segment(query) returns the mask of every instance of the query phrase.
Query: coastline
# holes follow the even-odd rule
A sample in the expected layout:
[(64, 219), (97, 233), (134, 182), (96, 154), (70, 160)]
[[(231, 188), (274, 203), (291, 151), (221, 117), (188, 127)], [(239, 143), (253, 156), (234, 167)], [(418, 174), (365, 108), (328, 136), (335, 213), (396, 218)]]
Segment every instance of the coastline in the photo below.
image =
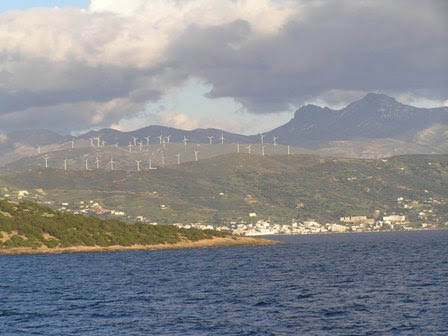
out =
[(43, 254), (83, 253), (96, 252), (108, 252), (131, 251), (159, 250), (172, 249), (206, 248), (241, 246), (266, 246), (283, 245), (284, 243), (268, 239), (249, 237), (227, 237), (223, 238), (215, 237), (210, 239), (195, 241), (186, 241), (173, 244), (143, 245), (119, 246), (119, 245), (103, 247), (99, 246), (74, 246), (62, 248), (53, 248), (41, 247), (37, 248), (23, 247), (19, 247), (4, 249), (0, 249), (0, 255), (20, 255)]

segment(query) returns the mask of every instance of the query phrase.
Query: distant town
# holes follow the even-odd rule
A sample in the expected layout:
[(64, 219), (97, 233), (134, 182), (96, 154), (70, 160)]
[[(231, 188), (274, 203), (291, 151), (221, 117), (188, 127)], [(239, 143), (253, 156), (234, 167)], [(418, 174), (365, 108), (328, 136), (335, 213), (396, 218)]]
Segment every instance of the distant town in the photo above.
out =
[[(225, 223), (214, 225), (207, 223), (174, 223), (175, 226), (182, 228), (193, 228), (205, 230), (211, 229), (244, 236), (281, 235), (363, 232), (426, 230), (433, 229), (448, 228), (448, 218), (440, 216), (435, 209), (439, 207), (447, 207), (448, 200), (438, 200), (430, 197), (424, 202), (398, 197), (396, 206), (403, 210), (399, 213), (383, 213), (378, 210), (372, 215), (356, 215), (340, 217), (331, 223), (320, 223), (312, 218), (302, 222), (292, 219), (286, 223), (277, 223), (267, 218), (262, 218), (255, 213), (249, 213), (245, 218), (238, 217)], [(121, 210), (107, 209), (98, 200), (85, 200), (74, 203), (49, 201), (44, 199), (45, 191), (41, 189), (31, 190), (11, 190), (3, 187), (0, 191), (0, 198), (17, 201), (29, 200), (62, 212), (120, 220), (130, 223), (141, 222), (151, 225), (159, 225), (159, 223), (143, 216), (132, 216)], [(413, 214), (417, 213), (418, 220), (412, 219), (407, 215), (411, 210)], [(160, 203), (160, 209), (167, 209), (167, 205)]]

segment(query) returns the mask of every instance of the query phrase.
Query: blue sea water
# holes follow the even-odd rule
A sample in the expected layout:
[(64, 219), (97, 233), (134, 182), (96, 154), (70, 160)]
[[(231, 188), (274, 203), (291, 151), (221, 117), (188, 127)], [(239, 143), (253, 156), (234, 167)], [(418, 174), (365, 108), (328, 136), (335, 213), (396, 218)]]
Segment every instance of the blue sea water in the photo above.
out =
[(392, 233), (291, 236), (275, 237), (288, 243), (282, 246), (251, 247), (50, 255), (0, 256), (0, 335), (316, 335), (448, 335), (448, 231)]

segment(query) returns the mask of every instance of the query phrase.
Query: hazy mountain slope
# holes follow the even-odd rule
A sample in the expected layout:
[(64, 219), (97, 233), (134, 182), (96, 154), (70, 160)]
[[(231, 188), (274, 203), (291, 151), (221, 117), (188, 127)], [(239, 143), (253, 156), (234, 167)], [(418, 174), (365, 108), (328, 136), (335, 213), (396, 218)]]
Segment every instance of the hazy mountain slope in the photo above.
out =
[[(289, 122), (265, 134), (264, 142), (271, 145), (275, 136), (278, 143), (315, 150), (322, 155), (351, 157), (374, 158), (402, 154), (419, 154), (448, 153), (448, 107), (425, 109), (402, 104), (387, 95), (370, 93), (363, 98), (338, 111), (313, 105), (307, 105), (300, 108)], [(129, 132), (123, 132), (111, 129), (92, 131), (73, 138), (78, 146), (89, 147), (92, 139), (99, 137), (108, 145), (126, 146), (130, 143), (160, 144), (160, 136), (171, 143), (181, 143), (185, 136), (190, 144), (209, 144), (211, 136), (214, 144), (221, 143), (220, 137), (224, 136), (224, 144), (260, 144), (260, 135), (247, 136), (216, 129), (197, 129), (189, 131), (154, 125)], [(40, 144), (42, 152), (50, 152), (62, 149), (72, 137), (59, 135), (53, 132), (42, 130), (14, 132), (1, 139), (0, 148), (0, 166), (28, 155), (34, 155), (36, 146)]]
[(408, 135), (423, 130), (435, 124), (443, 124), (448, 125), (448, 107), (426, 109), (413, 107), (399, 103), (394, 99), (385, 95), (370, 93), (360, 100), (355, 102), (340, 110), (334, 110), (311, 105), (304, 106), (296, 112), (293, 119), (284, 125), (268, 133), (269, 136), (279, 136), (279, 143), (287, 143), (298, 145), (319, 146), (322, 142), (340, 140), (375, 139), (399, 138), (406, 134)]

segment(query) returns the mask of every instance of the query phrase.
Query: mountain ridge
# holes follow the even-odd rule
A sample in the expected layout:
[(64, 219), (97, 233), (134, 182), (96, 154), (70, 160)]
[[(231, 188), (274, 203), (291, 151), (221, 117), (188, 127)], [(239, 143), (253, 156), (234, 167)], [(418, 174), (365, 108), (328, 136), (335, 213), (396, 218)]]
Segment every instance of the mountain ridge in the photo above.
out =
[[(305, 105), (298, 109), (290, 121), (264, 134), (263, 142), (272, 144), (275, 138), (278, 144), (297, 146), (316, 151), (316, 154), (363, 157), (380, 157), (401, 154), (441, 154), (448, 153), (448, 107), (420, 108), (400, 103), (395, 99), (384, 94), (370, 93), (362, 98), (338, 110), (311, 104)], [(0, 164), (11, 162), (25, 155), (31, 155), (36, 146), (49, 146), (48, 151), (55, 150), (53, 145), (66, 143), (72, 140), (83, 140), (86, 147), (95, 138), (100, 137), (105, 145), (117, 145), (122, 147), (137, 144), (138, 140), (145, 144), (159, 144), (161, 137), (169, 143), (180, 143), (186, 138), (189, 143), (206, 144), (220, 144), (222, 135), (225, 143), (256, 144), (261, 142), (260, 134), (254, 135), (244, 135), (213, 128), (199, 128), (192, 130), (184, 130), (166, 126), (150, 125), (128, 132), (108, 128), (93, 130), (77, 136), (62, 135), (46, 130), (17, 131), (9, 133), (0, 144), (0, 152), (3, 156)]]

